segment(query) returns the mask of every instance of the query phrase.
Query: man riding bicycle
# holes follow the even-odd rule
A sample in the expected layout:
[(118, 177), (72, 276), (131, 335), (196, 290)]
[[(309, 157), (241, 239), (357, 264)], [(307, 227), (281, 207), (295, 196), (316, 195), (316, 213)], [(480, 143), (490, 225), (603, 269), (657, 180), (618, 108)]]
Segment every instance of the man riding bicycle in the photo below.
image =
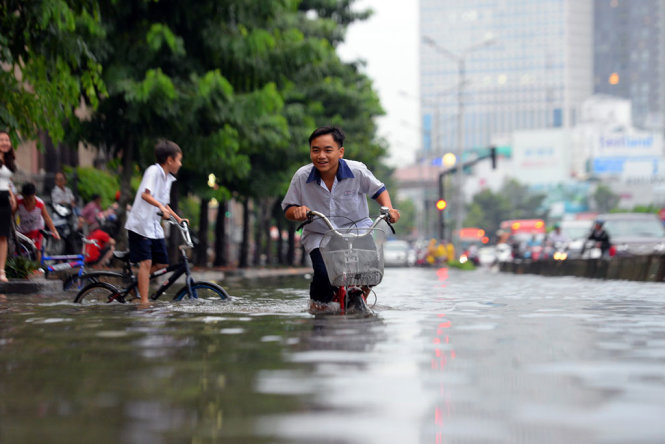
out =
[[(356, 161), (343, 159), (345, 136), (341, 129), (333, 126), (317, 128), (309, 137), (311, 163), (298, 169), (292, 179), (286, 195), (282, 202), (282, 208), (288, 221), (307, 221), (308, 211), (313, 210), (329, 215), (331, 222), (338, 228), (354, 227), (359, 228), (369, 227), (371, 223), (366, 196), (371, 196), (378, 204), (390, 208), (390, 223), (398, 222), (400, 216), (399, 211), (393, 208), (389, 194), (384, 184), (378, 180), (364, 164)], [(330, 283), (319, 248), (323, 234), (329, 229), (320, 221), (316, 221), (303, 228), (302, 242), (312, 261), (314, 273), (310, 288), (311, 301), (326, 304), (332, 302), (335, 289)]]

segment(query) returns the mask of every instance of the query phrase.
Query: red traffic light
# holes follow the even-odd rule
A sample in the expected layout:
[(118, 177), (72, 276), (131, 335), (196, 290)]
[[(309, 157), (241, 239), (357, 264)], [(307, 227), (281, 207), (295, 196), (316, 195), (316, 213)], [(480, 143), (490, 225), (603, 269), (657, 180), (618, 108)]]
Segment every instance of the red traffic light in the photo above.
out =
[(436, 208), (440, 211), (444, 210), (447, 206), (447, 202), (443, 199), (441, 199), (436, 202)]

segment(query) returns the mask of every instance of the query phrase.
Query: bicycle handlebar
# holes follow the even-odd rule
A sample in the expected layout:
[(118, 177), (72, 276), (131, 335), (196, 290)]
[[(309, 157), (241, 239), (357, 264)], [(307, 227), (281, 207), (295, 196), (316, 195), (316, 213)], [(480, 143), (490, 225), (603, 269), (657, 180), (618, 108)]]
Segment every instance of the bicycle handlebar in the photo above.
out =
[[(180, 232), (184, 242), (187, 247), (192, 248), (194, 245), (191, 236), (188, 223), (184, 220), (180, 223), (178, 223), (174, 216), (170, 215), (167, 221), (171, 224), (177, 226)], [(156, 213), (161, 217), (165, 216), (161, 212)]]
[[(315, 217), (322, 219), (327, 226), (333, 231), (339, 234), (341, 234), (333, 225), (326, 215), (315, 210), (311, 210), (307, 212), (307, 220), (302, 223), (297, 227), (296, 231), (300, 230), (301, 228), (310, 223), (313, 222)], [(373, 229), (377, 226), (380, 221), (384, 220), (391, 230), (394, 235), (396, 231), (390, 222), (390, 211), (388, 207), (382, 206), (380, 209), (380, 214), (374, 221), (371, 226), (367, 230), (369, 231)]]

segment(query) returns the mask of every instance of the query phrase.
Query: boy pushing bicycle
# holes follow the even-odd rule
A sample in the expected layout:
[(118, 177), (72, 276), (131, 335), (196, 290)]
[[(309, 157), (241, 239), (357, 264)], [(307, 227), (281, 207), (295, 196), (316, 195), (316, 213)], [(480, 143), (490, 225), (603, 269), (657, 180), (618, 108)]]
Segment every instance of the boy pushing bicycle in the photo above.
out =
[(172, 214), (179, 224), (183, 221), (169, 206), (171, 185), (176, 180), (175, 176), (182, 164), (182, 151), (176, 143), (166, 140), (160, 140), (155, 147), (155, 155), (157, 162), (146, 169), (124, 228), (128, 230), (130, 253), (130, 261), (140, 264), (137, 278), (141, 304), (147, 304), (149, 296), (149, 285), (151, 272), (168, 266), (169, 262), (164, 236), (164, 231), (161, 225), (161, 217), (168, 220)]
[[(313, 210), (330, 215), (330, 219), (337, 228), (357, 227), (364, 228), (371, 226), (366, 196), (371, 196), (378, 204), (390, 208), (390, 223), (396, 223), (400, 217), (399, 211), (393, 208), (389, 194), (384, 184), (378, 180), (364, 164), (356, 161), (343, 159), (345, 136), (341, 129), (333, 126), (325, 126), (315, 130), (309, 137), (311, 163), (298, 169), (292, 179), (286, 195), (282, 202), (282, 208), (288, 221), (306, 221), (308, 211)], [(319, 249), (320, 243), (327, 228), (323, 224), (314, 222), (304, 227), (302, 238), (302, 242), (312, 261), (314, 273), (310, 288), (310, 297), (313, 304), (319, 303), (326, 304), (332, 302), (335, 289), (330, 283), (324, 262)]]

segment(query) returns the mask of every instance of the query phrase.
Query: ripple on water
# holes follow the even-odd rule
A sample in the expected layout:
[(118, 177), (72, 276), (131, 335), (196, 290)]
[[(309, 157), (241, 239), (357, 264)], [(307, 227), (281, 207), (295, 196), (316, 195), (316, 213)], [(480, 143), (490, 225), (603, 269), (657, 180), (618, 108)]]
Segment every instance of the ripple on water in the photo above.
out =
[(70, 318), (30, 318), (25, 320), (26, 323), (45, 324), (52, 324), (59, 323), (70, 322), (73, 320)]
[(241, 334), (245, 332), (245, 329), (241, 328), (224, 328), (219, 331), (222, 334), (233, 335), (237, 334)]

